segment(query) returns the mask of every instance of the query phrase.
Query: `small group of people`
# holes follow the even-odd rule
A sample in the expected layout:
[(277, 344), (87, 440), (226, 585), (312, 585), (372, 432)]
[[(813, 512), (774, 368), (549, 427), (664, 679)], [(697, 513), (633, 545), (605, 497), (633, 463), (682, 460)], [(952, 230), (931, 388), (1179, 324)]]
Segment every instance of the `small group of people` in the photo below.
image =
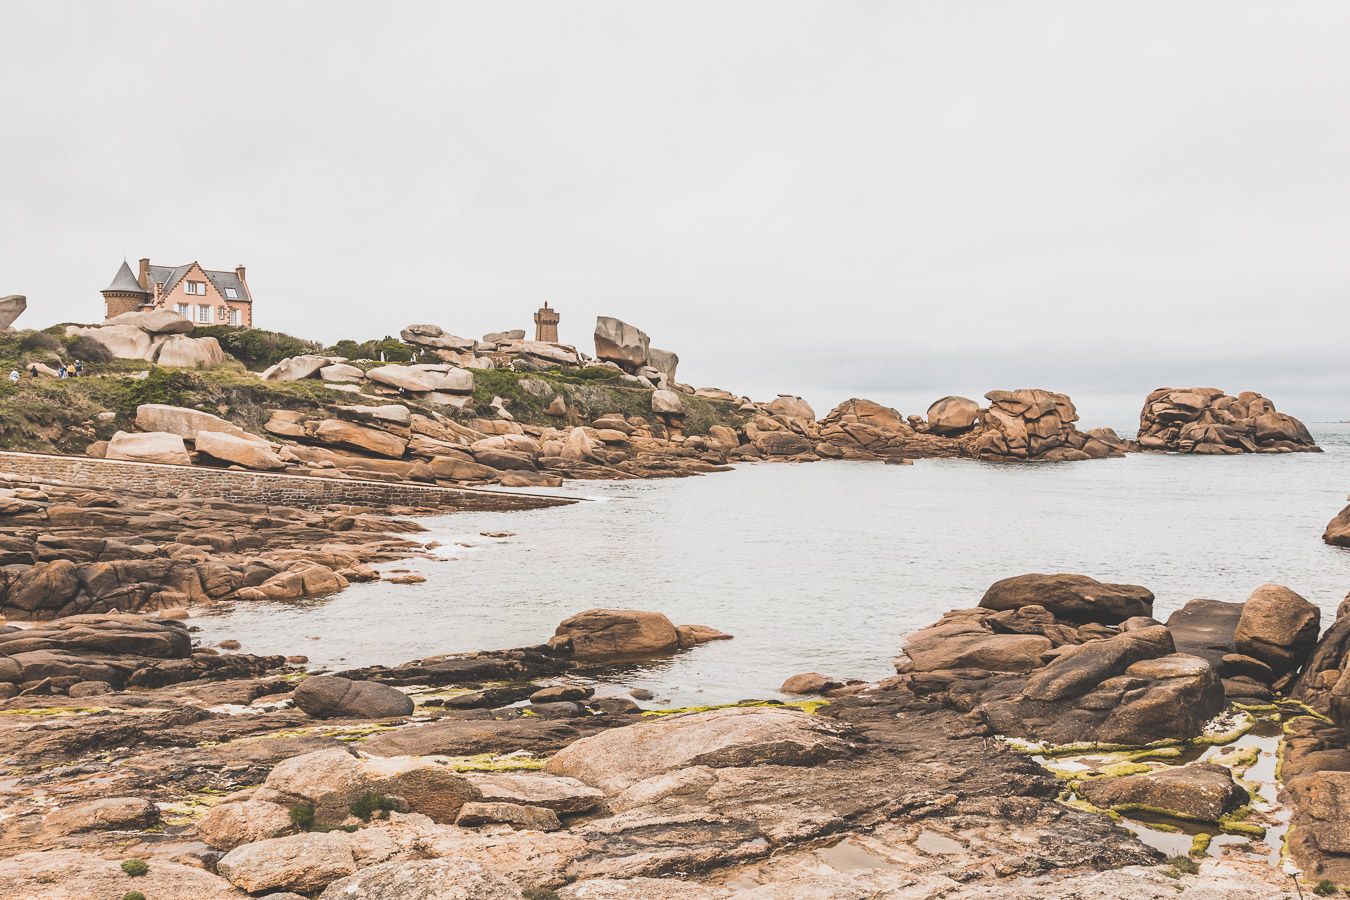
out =
[[(65, 363), (61, 363), (57, 372), (57, 378), (62, 379), (73, 377), (79, 377), (84, 375), (82, 361), (76, 359), (73, 364), (69, 366)], [(22, 377), (18, 369), (12, 369), (8, 376), (11, 383), (18, 383)], [(41, 374), (36, 363), (29, 364), (29, 377), (38, 378)]]

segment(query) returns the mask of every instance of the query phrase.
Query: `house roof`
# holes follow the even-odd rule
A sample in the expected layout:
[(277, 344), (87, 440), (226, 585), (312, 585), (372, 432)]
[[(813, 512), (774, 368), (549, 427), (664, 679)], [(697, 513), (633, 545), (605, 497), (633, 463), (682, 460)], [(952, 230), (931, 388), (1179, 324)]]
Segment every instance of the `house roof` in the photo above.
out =
[(133, 293), (148, 294), (138, 282), (125, 259), (109, 286), (103, 292)]
[[(246, 302), (251, 302), (251, 295), (246, 285), (234, 271), (225, 271), (207, 270), (201, 269), (223, 297), (226, 296), (226, 288), (233, 288), (236, 292), (238, 297), (226, 299), (235, 299)], [(198, 264), (194, 262), (175, 267), (149, 265), (149, 277), (152, 283), (163, 283), (163, 292), (167, 294), (183, 279), (193, 266)]]

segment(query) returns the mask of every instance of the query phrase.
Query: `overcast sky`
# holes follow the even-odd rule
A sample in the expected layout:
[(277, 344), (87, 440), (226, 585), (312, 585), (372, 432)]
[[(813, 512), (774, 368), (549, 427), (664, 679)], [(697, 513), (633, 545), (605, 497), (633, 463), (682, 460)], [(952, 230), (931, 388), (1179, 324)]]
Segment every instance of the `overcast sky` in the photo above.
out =
[(123, 258), (248, 268), (258, 326), (328, 341), (393, 334), (410, 322), (433, 322), (464, 336), (522, 326), (544, 298), (562, 312), (561, 337), (589, 351), (596, 314), (623, 317), (681, 356), (680, 381), (768, 396), (801, 393), (822, 412), (847, 396), (872, 396), (914, 414), (940, 395), (1036, 385), (1072, 393), (1087, 423), (1133, 417), (1152, 387), (1199, 384), (1264, 391), (1283, 409), (1310, 420), (1350, 418), (1350, 3), (1343, 2), (760, 2), (347, 3), (343, 2), (0, 2), (5, 74), (0, 80), (0, 294), (27, 294), (26, 327), (101, 317), (101, 295)]

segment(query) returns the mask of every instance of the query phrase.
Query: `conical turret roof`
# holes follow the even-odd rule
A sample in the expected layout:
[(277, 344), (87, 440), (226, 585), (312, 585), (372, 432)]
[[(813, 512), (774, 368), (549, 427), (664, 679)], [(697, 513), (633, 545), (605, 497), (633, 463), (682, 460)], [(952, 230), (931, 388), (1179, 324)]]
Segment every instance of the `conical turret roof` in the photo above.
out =
[(144, 294), (148, 293), (140, 285), (125, 259), (111, 283), (103, 292), (134, 293)]

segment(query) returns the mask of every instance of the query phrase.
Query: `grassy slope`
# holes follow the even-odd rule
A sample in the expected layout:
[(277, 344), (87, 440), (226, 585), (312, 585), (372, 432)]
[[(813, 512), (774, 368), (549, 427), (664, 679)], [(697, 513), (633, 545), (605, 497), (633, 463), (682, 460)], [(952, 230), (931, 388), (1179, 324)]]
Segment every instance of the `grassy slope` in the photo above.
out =
[[(16, 386), (5, 375), (29, 361), (54, 364), (72, 360), (81, 348), (63, 339), (52, 339), (64, 329), (61, 325), (43, 332), (0, 332), (0, 448), (80, 454), (90, 442), (111, 437), (117, 430), (131, 430), (137, 405), (160, 403), (199, 409), (223, 416), (250, 431), (259, 432), (272, 409), (283, 408), (317, 412), (328, 406), (374, 402), (368, 398), (330, 389), (318, 380), (285, 383), (263, 382), (239, 363), (209, 371), (167, 369), (127, 360), (94, 361), (84, 354), (86, 377), (63, 380), (23, 377)], [(505, 398), (516, 420), (526, 424), (561, 426), (561, 421), (542, 413), (554, 393), (560, 393), (587, 421), (610, 411), (652, 420), (650, 390), (624, 384), (609, 368), (593, 368), (526, 373), (498, 370), (476, 370), (474, 401), (480, 415), (493, 415), (490, 404), (495, 395)], [(744, 420), (733, 404), (683, 396), (687, 411), (686, 434), (705, 434), (712, 424), (738, 425)], [(281, 334), (276, 341), (261, 340), (268, 349), (295, 340)], [(150, 368), (148, 377), (131, 377)]]

